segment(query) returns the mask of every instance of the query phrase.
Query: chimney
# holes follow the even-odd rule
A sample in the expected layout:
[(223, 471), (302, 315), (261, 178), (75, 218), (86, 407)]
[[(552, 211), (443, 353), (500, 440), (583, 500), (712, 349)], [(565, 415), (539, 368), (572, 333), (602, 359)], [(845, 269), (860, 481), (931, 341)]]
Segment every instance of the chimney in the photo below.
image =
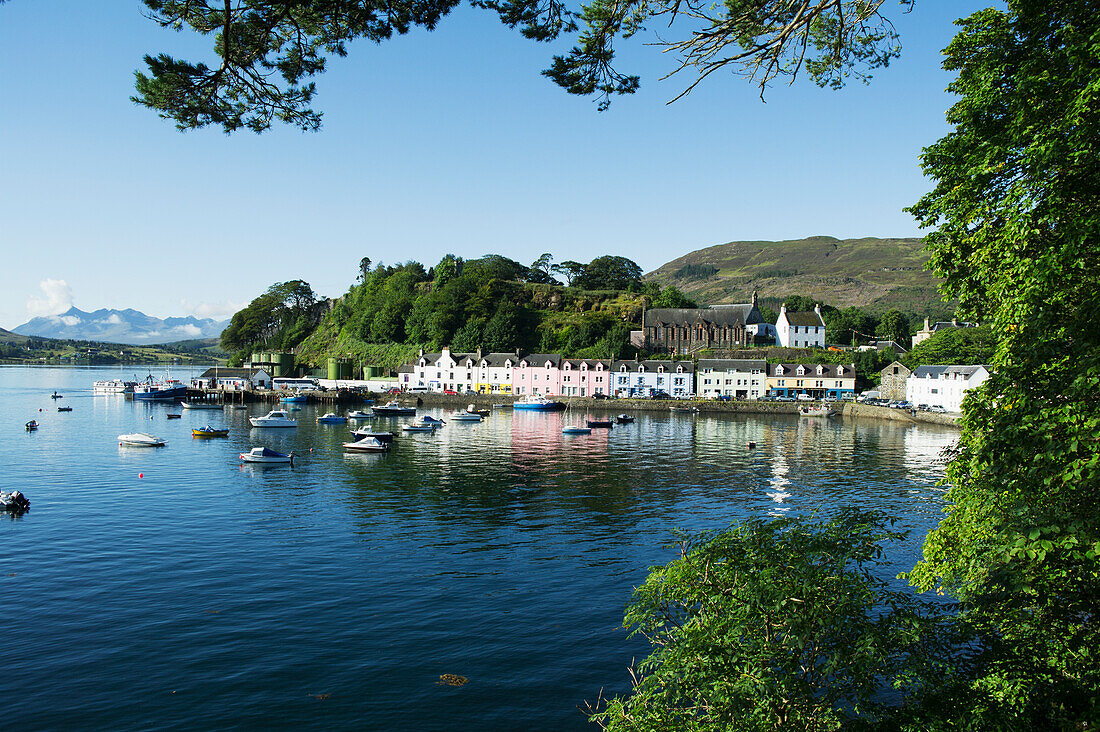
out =
[(820, 316), (821, 314), (820, 306), (819, 304), (815, 304), (814, 308), (814, 312), (818, 315)]
[(479, 345), (476, 352), (478, 362), (482, 359), (482, 347)]
[(423, 348), (420, 348), (418, 352), (418, 357), (423, 357), (425, 353)]
[(929, 332), (930, 328), (929, 318), (925, 316), (924, 323), (924, 330)]
[(755, 307), (757, 306), (758, 302), (758, 294), (756, 290), (754, 290), (752, 294), (751, 304)]
[(780, 310), (780, 314), (785, 314), (786, 312), (786, 306), (784, 302), (781, 306)]

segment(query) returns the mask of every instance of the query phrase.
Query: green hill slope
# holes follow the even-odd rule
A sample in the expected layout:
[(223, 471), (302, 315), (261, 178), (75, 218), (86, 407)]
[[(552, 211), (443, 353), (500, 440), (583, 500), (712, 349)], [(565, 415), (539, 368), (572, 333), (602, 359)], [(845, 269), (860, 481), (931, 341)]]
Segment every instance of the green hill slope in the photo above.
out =
[(873, 311), (894, 307), (911, 312), (942, 311), (945, 307), (937, 291), (938, 280), (922, 267), (928, 258), (920, 238), (867, 238), (842, 240), (825, 236), (815, 236), (800, 240), (732, 242), (695, 251), (674, 260), (646, 275), (644, 279), (676, 287), (702, 303), (711, 304), (747, 301), (755, 290), (764, 301), (777, 301), (788, 295), (805, 295), (839, 307), (858, 306)]

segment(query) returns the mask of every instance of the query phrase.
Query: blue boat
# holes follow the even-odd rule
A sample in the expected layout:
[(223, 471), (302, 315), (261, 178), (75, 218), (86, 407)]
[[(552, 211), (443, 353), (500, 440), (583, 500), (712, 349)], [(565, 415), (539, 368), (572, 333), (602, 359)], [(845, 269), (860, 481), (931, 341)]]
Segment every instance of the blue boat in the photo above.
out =
[(308, 397), (305, 395), (297, 394), (299, 395), (289, 396), (281, 398), (281, 402), (289, 404), (302, 404), (307, 403)]
[(515, 402), (513, 405), (514, 410), (558, 411), (564, 410), (566, 407), (565, 403), (549, 400), (541, 396), (529, 395), (523, 399)]
[(168, 376), (156, 382), (150, 375), (148, 378), (134, 387), (133, 399), (143, 401), (174, 401), (184, 399), (187, 393), (187, 387), (181, 382)]

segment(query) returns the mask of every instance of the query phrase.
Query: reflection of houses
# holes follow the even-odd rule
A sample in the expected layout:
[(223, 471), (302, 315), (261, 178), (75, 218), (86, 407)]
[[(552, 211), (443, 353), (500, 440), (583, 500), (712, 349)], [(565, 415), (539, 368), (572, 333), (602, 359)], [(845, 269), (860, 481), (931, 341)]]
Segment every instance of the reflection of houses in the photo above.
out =
[(772, 396), (789, 397), (804, 394), (816, 399), (827, 398), (835, 398), (840, 399), (853, 396), (855, 391), (855, 365), (851, 364), (768, 364), (767, 382), (768, 394)]
[(880, 371), (880, 381), (879, 390), (882, 398), (901, 401), (907, 399), (907, 381), (912, 371), (900, 362), (894, 361)]
[(512, 378), (513, 368), (519, 358), (516, 352), (510, 353), (489, 353), (478, 358), (475, 389), (479, 393), (489, 393), (512, 394)]
[(686, 361), (668, 361), (647, 360), (643, 361), (615, 361), (612, 366), (613, 371), (612, 394), (619, 397), (646, 397), (662, 392), (673, 397), (685, 397), (693, 392), (693, 363)]
[(930, 326), (929, 319), (925, 317), (924, 327), (915, 334), (912, 339), (912, 344), (914, 347), (918, 344), (930, 338), (937, 333), (943, 331), (952, 329), (977, 327), (977, 323), (966, 322), (955, 319), (949, 322), (945, 321), (940, 321)]
[(643, 312), (641, 338), (642, 347), (652, 353), (689, 354), (704, 349), (731, 349), (755, 343), (767, 331), (760, 326), (766, 326), (757, 306), (756, 296), (754, 292), (752, 303), (723, 305), (706, 308), (674, 308), (650, 309)]
[(560, 394), (561, 376), (560, 366), (563, 358), (560, 354), (530, 354), (520, 358), (514, 368), (512, 378), (514, 393), (523, 395), (530, 394), (556, 395)]
[(990, 377), (991, 367), (979, 365), (924, 365), (914, 370), (907, 381), (906, 398), (914, 405), (939, 406), (950, 412), (959, 412), (965, 392), (982, 384)]
[(821, 315), (820, 306), (815, 306), (814, 310), (809, 312), (788, 312), (784, 303), (781, 307), (775, 326), (776, 330), (776, 341), (778, 345), (785, 347), (825, 347), (825, 325)]
[(696, 365), (695, 380), (695, 388), (698, 395), (705, 398), (723, 397), (737, 399), (757, 399), (766, 394), (767, 388), (767, 365), (765, 360), (700, 359)]
[(604, 395), (610, 395), (610, 379), (611, 362), (606, 360), (592, 360), (588, 359), (574, 360), (570, 359), (562, 361), (561, 370), (561, 389), (560, 394), (564, 396), (581, 396), (590, 397), (597, 394)]
[(192, 385), (201, 389), (210, 389), (217, 388), (231, 390), (249, 390), (259, 388), (266, 388), (271, 386), (271, 376), (263, 369), (217, 367), (209, 369), (196, 378), (192, 379)]

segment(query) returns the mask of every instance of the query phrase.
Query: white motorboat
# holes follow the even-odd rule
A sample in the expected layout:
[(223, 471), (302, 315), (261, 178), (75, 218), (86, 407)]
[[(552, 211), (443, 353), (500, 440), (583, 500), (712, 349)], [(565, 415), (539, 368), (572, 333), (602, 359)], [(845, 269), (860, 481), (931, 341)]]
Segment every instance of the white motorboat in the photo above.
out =
[(317, 418), (317, 422), (323, 424), (341, 424), (346, 423), (347, 419), (346, 417), (340, 416), (334, 413), (329, 412), (320, 417)]
[(584, 434), (591, 434), (593, 428), (571, 425), (563, 427), (562, 434), (571, 435), (575, 434), (579, 435)]
[(263, 417), (251, 417), (249, 420), (253, 427), (297, 427), (297, 421), (291, 418), (287, 412), (282, 410), (273, 410)]
[(367, 437), (373, 438), (383, 442), (392, 442), (394, 438), (393, 433), (388, 431), (380, 432), (376, 432), (369, 428), (363, 428), (351, 431), (351, 435), (357, 441)]
[(160, 447), (166, 445), (166, 441), (147, 433), (131, 433), (118, 435), (119, 445), (142, 447)]
[(189, 410), (200, 410), (204, 409), (211, 410), (223, 410), (223, 405), (219, 403), (182, 401), (181, 408)]
[(238, 458), (243, 462), (267, 464), (273, 464), (286, 463), (293, 464), (293, 453), (283, 453), (264, 447), (254, 447), (247, 453), (241, 453)]
[(420, 432), (431, 433), (442, 427), (442, 423), (436, 422), (431, 423), (423, 422), (416, 422), (403, 425), (401, 429), (406, 432)]
[(365, 437), (354, 442), (343, 443), (343, 447), (349, 451), (360, 452), (387, 452), (390, 448), (390, 443), (384, 442), (372, 437)]
[(351, 410), (346, 415), (349, 420), (371, 419), (373, 415), (369, 412), (360, 410)]
[(476, 422), (478, 423), (482, 421), (482, 416), (477, 413), (466, 411), (455, 411), (449, 417), (450, 421), (459, 422)]
[(101, 380), (93, 382), (93, 394), (119, 394), (132, 393), (137, 381), (126, 381), (119, 379), (113, 379), (111, 380)]

